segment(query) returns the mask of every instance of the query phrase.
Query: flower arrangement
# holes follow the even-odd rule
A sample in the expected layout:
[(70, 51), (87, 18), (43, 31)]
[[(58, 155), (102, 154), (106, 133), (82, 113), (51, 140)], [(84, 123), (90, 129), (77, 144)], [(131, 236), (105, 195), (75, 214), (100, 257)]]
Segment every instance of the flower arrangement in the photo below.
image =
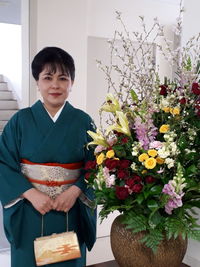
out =
[[(104, 65), (99, 61), (100, 67), (106, 75), (109, 91), (105, 101), (100, 109), (100, 115), (104, 120), (104, 127), (102, 122), (100, 128), (95, 132), (87, 131), (93, 140), (88, 144), (94, 146), (95, 161), (87, 161), (85, 179), (95, 190), (97, 204), (102, 204), (100, 215), (103, 220), (110, 212), (117, 210), (123, 214), (123, 223), (134, 232), (147, 231), (146, 235), (141, 241), (155, 251), (160, 242), (165, 238), (175, 238), (179, 235), (200, 240), (200, 232), (195, 208), (200, 208), (200, 81), (200, 70), (199, 66), (200, 52), (200, 35), (189, 40), (185, 47), (171, 48), (171, 43), (165, 38), (164, 29), (155, 18), (153, 28), (147, 31), (143, 17), (141, 17), (143, 33), (133, 32), (133, 39), (126, 28), (118, 11), (117, 16), (124, 29), (124, 34), (116, 31), (113, 39), (108, 41), (111, 47), (111, 63), (109, 67)], [(152, 46), (156, 46), (164, 57), (169, 61), (175, 73), (172, 79), (165, 78), (162, 84), (159, 78), (158, 69), (152, 56)], [(177, 24), (175, 29), (177, 34), (181, 34), (181, 16), (183, 9), (181, 8), (180, 16), (177, 20)], [(120, 78), (118, 87), (112, 79), (111, 71), (115, 70)], [(123, 54), (115, 44), (120, 38), (123, 49)], [(148, 42), (148, 38), (155, 28), (156, 32), (152, 42)], [(155, 43), (157, 39), (162, 37), (164, 46)], [(114, 58), (122, 61), (118, 64), (114, 63)], [(133, 45), (136, 37), (137, 45)]]

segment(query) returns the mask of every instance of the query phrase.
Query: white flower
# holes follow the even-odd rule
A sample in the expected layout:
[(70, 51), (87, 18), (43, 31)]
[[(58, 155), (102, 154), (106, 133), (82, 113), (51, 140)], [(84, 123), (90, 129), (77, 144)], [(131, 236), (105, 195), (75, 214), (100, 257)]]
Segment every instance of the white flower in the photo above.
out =
[(165, 164), (167, 164), (167, 166), (169, 169), (173, 167), (174, 167), (174, 160), (170, 158), (166, 158), (165, 160)]
[(171, 149), (171, 154), (174, 155), (176, 155), (178, 152), (177, 146), (175, 142), (173, 142), (169, 145), (170, 151)]
[(138, 151), (138, 147), (136, 145), (135, 147), (133, 143), (132, 148), (133, 146), (132, 151), (132, 156), (137, 156), (139, 152)]
[(135, 162), (134, 161), (131, 165), (132, 170), (135, 170), (133, 171), (137, 170), (137, 167)]
[(163, 159), (167, 158), (170, 154), (169, 150), (165, 150), (167, 149), (164, 147), (163, 148), (158, 150), (158, 153), (159, 157), (163, 158)]

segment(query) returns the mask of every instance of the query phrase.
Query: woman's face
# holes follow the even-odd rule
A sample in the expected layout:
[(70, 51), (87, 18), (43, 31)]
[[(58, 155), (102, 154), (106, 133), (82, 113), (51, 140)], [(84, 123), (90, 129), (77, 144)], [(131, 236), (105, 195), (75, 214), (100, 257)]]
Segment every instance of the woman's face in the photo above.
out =
[(51, 72), (50, 73), (50, 68), (46, 67), (44, 67), (43, 71), (39, 74), (39, 78), (37, 82), (38, 87), (43, 99), (45, 107), (47, 108), (47, 110), (51, 112), (53, 110), (56, 112), (63, 105), (65, 101), (68, 97), (71, 86), (72, 88), (73, 82), (70, 76), (66, 73), (62, 73), (58, 68), (55, 73)]

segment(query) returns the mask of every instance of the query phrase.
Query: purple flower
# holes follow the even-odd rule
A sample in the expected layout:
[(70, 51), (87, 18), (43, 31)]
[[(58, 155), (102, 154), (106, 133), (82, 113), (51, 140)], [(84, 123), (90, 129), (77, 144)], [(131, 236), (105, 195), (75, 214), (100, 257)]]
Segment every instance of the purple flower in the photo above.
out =
[(149, 144), (154, 141), (157, 134), (157, 128), (154, 126), (153, 121), (151, 117), (151, 114), (146, 114), (143, 122), (140, 116), (139, 118), (139, 116), (135, 118), (134, 127), (133, 127), (135, 130), (137, 138), (139, 141), (142, 147), (146, 150), (149, 148)]
[(168, 184), (165, 184), (163, 190), (161, 191), (165, 194), (169, 195), (171, 197), (168, 200), (168, 201), (165, 206), (165, 212), (171, 215), (172, 214), (172, 210), (182, 206), (183, 205), (182, 200), (182, 196), (183, 198), (184, 193), (177, 194), (175, 191), (175, 189), (172, 182), (174, 181), (170, 180)]

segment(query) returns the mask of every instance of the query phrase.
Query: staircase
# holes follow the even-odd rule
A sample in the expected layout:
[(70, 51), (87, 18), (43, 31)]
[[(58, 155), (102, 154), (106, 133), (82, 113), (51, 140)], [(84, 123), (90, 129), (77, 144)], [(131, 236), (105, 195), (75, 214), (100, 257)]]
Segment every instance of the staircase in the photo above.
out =
[(3, 75), (0, 75), (0, 136), (2, 132), (4, 127), (9, 119), (18, 111), (18, 106), (17, 102), (14, 98), (12, 93), (13, 92), (8, 89), (7, 82), (4, 82)]

